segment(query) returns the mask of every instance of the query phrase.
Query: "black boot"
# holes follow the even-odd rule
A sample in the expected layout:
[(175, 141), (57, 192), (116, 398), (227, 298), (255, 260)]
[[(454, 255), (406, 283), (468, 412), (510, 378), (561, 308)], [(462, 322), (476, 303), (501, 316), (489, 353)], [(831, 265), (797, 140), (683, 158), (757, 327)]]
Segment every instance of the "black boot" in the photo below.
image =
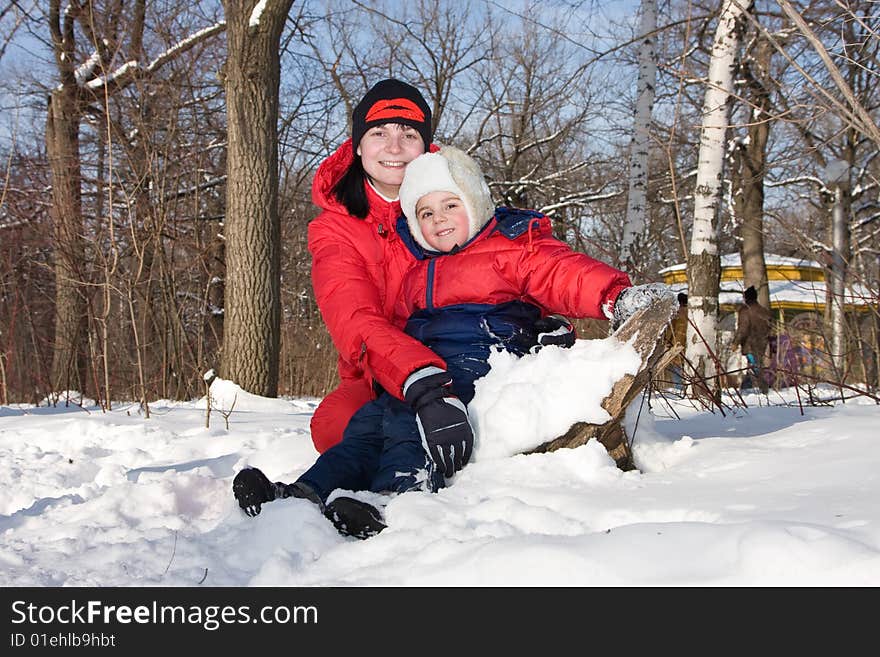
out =
[(388, 526), (384, 524), (380, 512), (373, 506), (365, 502), (349, 497), (338, 497), (325, 506), (324, 514), (333, 524), (340, 534), (347, 536), (352, 536), (359, 539), (367, 539), (377, 534)]
[(245, 468), (238, 473), (233, 481), (233, 493), (240, 506), (248, 516), (254, 517), (260, 513), (262, 504), (284, 497), (289, 497), (285, 489), (287, 485), (279, 482), (272, 483), (258, 468)]

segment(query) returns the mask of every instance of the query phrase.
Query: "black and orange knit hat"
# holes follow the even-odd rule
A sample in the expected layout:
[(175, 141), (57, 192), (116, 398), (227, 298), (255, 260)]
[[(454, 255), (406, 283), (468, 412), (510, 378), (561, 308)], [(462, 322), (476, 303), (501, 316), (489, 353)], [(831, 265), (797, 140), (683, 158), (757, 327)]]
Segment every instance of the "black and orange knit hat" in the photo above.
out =
[(411, 126), (417, 130), (422, 138), (427, 152), (432, 140), (431, 111), (422, 95), (415, 87), (396, 79), (385, 79), (375, 84), (355, 107), (352, 114), (352, 146), (356, 150), (362, 137), (370, 127), (387, 123), (396, 123)]

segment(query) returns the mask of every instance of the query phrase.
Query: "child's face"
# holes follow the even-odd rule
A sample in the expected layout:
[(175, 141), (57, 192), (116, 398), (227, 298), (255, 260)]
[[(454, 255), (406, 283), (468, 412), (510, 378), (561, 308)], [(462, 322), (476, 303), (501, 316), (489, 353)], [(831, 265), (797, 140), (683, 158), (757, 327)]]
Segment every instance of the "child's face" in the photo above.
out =
[(387, 197), (395, 198), (398, 194), (403, 178), (405, 166), (424, 151), (424, 143), (418, 131), (410, 126), (389, 123), (375, 126), (367, 130), (357, 147), (357, 153), (361, 158), (364, 169), (378, 190)]
[(450, 192), (442, 191), (437, 191), (421, 196), (416, 205), (416, 214), (423, 236), (432, 249), (442, 252), (448, 252), (456, 245), (464, 244), (468, 237), (469, 231), (469, 220), (465, 206), (460, 197)]

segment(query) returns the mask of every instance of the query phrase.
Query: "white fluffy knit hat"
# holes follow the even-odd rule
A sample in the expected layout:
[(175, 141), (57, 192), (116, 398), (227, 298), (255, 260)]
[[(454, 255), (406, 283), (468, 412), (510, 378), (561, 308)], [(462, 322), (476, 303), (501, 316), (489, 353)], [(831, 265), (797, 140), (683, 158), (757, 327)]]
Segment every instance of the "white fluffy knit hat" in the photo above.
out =
[(442, 146), (437, 153), (425, 153), (412, 160), (406, 167), (404, 177), (399, 192), (402, 213), (406, 216), (410, 231), (415, 240), (425, 249), (432, 250), (425, 239), (420, 227), (415, 210), (418, 200), (426, 194), (438, 191), (447, 191), (459, 196), (462, 200), (469, 219), (469, 229), (468, 240), (474, 237), (493, 216), (495, 209), (488, 186), (476, 161), (462, 151), (452, 146)]

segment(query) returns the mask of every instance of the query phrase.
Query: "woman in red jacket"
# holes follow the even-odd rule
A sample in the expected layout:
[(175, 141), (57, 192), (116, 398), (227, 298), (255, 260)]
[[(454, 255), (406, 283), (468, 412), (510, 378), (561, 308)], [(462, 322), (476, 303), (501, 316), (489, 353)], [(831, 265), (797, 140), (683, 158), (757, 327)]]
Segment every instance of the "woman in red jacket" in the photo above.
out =
[(414, 371), (429, 365), (445, 369), (445, 361), (389, 321), (404, 271), (412, 259), (396, 233), (395, 223), (400, 213), (398, 193), (406, 164), (430, 148), (432, 132), (431, 110), (417, 89), (399, 80), (387, 79), (375, 84), (352, 111), (352, 138), (343, 143), (318, 169), (312, 188), (312, 201), (324, 211), (309, 224), (308, 245), (312, 258), (312, 278), (317, 304), (337, 350), (340, 385), (322, 400), (311, 419), (311, 436), (319, 453), (338, 443), (353, 413), (375, 397), (379, 386), (401, 400), (404, 380)]

